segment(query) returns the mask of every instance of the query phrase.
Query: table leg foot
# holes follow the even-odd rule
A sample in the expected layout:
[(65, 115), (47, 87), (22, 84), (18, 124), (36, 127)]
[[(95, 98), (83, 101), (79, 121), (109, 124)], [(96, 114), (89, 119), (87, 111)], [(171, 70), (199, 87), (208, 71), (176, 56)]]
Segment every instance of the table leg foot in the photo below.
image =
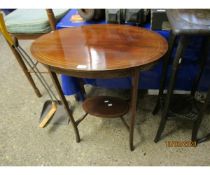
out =
[(158, 99), (155, 107), (153, 111), (152, 112), (153, 115), (155, 115), (159, 112), (160, 108), (160, 100)]
[(154, 141), (156, 144), (160, 139), (161, 135), (165, 127), (166, 123), (166, 119), (161, 119), (161, 120), (157, 133), (155, 138)]
[(193, 125), (192, 134), (191, 141), (194, 141), (192, 142), (197, 141), (197, 135), (200, 125), (201, 122), (199, 121), (195, 121)]
[(134, 151), (135, 148), (134, 145), (130, 145), (130, 151)]

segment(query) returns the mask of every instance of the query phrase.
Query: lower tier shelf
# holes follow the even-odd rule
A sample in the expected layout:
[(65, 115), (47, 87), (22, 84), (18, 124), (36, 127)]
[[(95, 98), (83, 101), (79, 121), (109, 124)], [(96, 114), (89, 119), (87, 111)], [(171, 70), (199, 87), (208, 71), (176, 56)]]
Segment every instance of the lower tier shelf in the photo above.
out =
[(117, 97), (105, 96), (94, 96), (96, 97), (87, 98), (83, 103), (83, 108), (85, 112), (98, 117), (109, 118), (113, 118), (120, 117), (124, 115), (129, 112), (129, 107), (128, 102), (122, 99)]

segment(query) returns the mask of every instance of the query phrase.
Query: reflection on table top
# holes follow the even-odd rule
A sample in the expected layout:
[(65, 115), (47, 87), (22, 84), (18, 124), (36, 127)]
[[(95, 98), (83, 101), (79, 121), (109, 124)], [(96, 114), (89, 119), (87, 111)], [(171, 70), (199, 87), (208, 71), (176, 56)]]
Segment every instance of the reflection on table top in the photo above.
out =
[(58, 30), (48, 34), (43, 35), (32, 43), (31, 50), (34, 57), (40, 62), (46, 65), (49, 65), (57, 68), (74, 70), (79, 71), (99, 71), (123, 69), (142, 66), (143, 65), (148, 64), (157, 60), (163, 56), (167, 50), (168, 46), (166, 40), (158, 34), (139, 27), (125, 25), (111, 24), (100, 24), (94, 25), (73, 28), (69, 28)]

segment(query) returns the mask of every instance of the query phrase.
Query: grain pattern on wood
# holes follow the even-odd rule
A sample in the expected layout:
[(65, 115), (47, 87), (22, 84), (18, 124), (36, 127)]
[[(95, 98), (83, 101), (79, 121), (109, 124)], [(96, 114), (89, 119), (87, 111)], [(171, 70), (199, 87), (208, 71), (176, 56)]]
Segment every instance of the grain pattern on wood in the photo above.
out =
[(78, 71), (102, 71), (122, 69), (137, 67), (156, 61), (164, 55), (167, 50), (167, 42), (163, 37), (156, 33), (143, 28), (125, 25), (111, 24), (97, 24), (99, 25), (94, 25), (72, 28), (61, 29), (42, 36), (32, 43), (31, 52), (38, 61), (44, 64), (63, 69), (68, 69)]

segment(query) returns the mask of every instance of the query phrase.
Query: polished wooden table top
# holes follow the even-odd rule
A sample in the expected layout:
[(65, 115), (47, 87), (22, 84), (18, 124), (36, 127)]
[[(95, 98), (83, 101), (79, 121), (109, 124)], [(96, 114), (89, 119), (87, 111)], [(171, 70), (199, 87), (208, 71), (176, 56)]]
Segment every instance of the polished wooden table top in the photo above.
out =
[(58, 30), (48, 34), (43, 35), (32, 43), (31, 50), (32, 54), (39, 62), (56, 68), (68, 70), (83, 71), (99, 71), (114, 70), (138, 67), (148, 64), (157, 60), (163, 56), (167, 50), (168, 47), (167, 42), (163, 37), (156, 33), (143, 28), (125, 25), (111, 24), (100, 24), (94, 25), (73, 28), (69, 28)]

